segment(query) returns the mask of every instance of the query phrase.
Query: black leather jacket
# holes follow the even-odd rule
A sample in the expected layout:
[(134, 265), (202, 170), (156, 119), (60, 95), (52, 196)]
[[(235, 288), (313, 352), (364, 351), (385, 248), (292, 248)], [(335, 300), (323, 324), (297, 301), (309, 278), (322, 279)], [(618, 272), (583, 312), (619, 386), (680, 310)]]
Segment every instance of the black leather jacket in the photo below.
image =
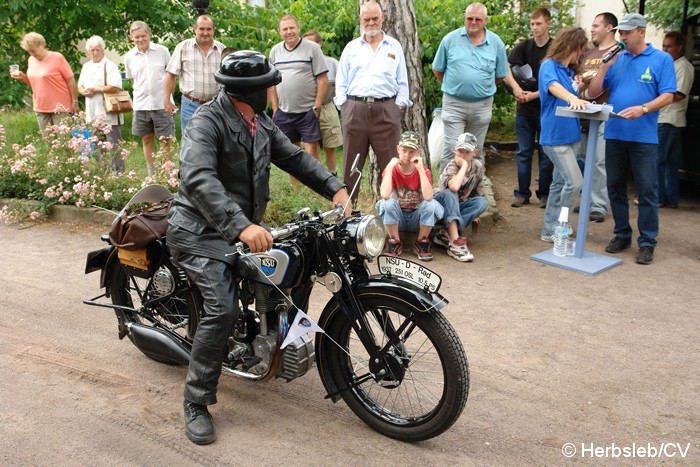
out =
[(258, 224), (262, 221), (269, 199), (269, 180), (271, 163), (294, 176), (316, 192), (329, 199), (345, 185), (310, 155), (291, 143), (266, 115), (258, 115), (258, 129), (254, 139), (244, 120), (227, 95), (221, 90), (215, 99), (199, 108), (188, 124), (182, 141), (180, 155), (180, 186), (169, 215), (168, 243), (173, 250), (232, 262), (224, 254), (232, 252), (230, 245), (236, 242), (241, 231), (252, 223)]

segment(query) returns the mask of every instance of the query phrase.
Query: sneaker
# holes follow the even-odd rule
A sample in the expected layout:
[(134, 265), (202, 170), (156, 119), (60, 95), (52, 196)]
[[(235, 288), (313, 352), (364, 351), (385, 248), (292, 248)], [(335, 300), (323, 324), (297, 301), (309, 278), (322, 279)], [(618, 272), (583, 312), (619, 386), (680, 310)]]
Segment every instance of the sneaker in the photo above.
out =
[(639, 248), (639, 252), (636, 258), (636, 262), (639, 264), (647, 265), (652, 263), (654, 256), (654, 247), (644, 246)]
[(414, 246), (414, 250), (417, 255), (419, 260), (424, 261), (431, 261), (433, 258), (430, 248), (431, 243), (427, 237), (423, 237), (416, 240)]
[(386, 250), (385, 254), (388, 256), (400, 256), (402, 253), (402, 242), (394, 237), (391, 237), (386, 244)]
[(207, 406), (198, 404), (184, 400), (185, 434), (193, 442), (200, 445), (209, 444), (215, 441), (216, 437), (213, 426), (212, 418), (208, 411)]
[(606, 245), (605, 251), (609, 253), (613, 253), (614, 254), (619, 253), (628, 248), (630, 248), (631, 244), (631, 239), (623, 239), (619, 237), (615, 236), (611, 241), (607, 247)]
[(542, 234), (541, 237), (541, 241), (548, 243), (554, 243), (554, 234), (548, 235)]
[(435, 236), (434, 235), (433, 241), (435, 244), (445, 248), (449, 248), (451, 243), (449, 237), (447, 233), (444, 229), (439, 229)]
[(467, 246), (467, 238), (461, 237), (456, 240), (452, 242), (447, 250), (447, 254), (452, 257), (461, 262), (471, 262), (474, 258), (473, 254), (471, 254)]
[(546, 209), (547, 203), (547, 197), (542, 197), (540, 198), (539, 199), (539, 207), (542, 209)]
[(604, 222), (606, 216), (602, 213), (597, 211), (591, 211), (589, 215), (589, 219), (591, 222), (595, 222), (600, 223)]
[(530, 204), (529, 200), (522, 196), (516, 196), (511, 204), (512, 207), (521, 207), (526, 204)]

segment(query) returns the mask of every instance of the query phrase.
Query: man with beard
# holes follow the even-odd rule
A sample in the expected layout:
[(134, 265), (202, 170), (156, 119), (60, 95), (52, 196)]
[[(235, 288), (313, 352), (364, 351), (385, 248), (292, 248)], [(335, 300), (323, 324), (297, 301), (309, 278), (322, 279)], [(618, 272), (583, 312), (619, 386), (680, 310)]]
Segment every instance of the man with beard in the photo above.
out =
[[(380, 174), (394, 156), (401, 132), (401, 113), (404, 108), (413, 105), (410, 100), (406, 65), (402, 45), (382, 31), (384, 16), (378, 3), (373, 0), (363, 4), (360, 9), (361, 36), (348, 43), (342, 53), (336, 79), (336, 95), (334, 102), (341, 109), (343, 138), (344, 182), (352, 189), (358, 176), (350, 173), (350, 169), (357, 154), (359, 154), (358, 169), (362, 170), (371, 144), (376, 155)], [(359, 190), (353, 194), (355, 201)]]

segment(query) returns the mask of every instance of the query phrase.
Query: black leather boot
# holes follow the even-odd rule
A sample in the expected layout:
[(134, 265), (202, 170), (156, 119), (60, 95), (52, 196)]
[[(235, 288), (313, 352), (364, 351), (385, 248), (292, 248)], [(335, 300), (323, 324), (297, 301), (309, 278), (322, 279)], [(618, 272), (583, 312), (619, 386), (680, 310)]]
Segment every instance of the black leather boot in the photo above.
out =
[(212, 443), (216, 438), (214, 431), (212, 418), (208, 411), (207, 406), (198, 404), (184, 400), (185, 431), (186, 435), (192, 442), (201, 445)]

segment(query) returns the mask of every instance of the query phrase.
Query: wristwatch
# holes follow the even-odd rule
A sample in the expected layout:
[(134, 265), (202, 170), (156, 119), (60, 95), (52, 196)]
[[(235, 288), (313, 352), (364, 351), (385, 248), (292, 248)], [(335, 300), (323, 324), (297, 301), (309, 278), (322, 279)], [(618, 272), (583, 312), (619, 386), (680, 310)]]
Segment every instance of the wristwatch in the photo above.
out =
[(315, 112), (318, 112), (320, 110), (319, 107), (314, 106), (313, 108), (312, 106), (312, 110)]
[(648, 106), (647, 108), (646, 104), (643, 104), (642, 106), (643, 114), (647, 114), (649, 111)]

